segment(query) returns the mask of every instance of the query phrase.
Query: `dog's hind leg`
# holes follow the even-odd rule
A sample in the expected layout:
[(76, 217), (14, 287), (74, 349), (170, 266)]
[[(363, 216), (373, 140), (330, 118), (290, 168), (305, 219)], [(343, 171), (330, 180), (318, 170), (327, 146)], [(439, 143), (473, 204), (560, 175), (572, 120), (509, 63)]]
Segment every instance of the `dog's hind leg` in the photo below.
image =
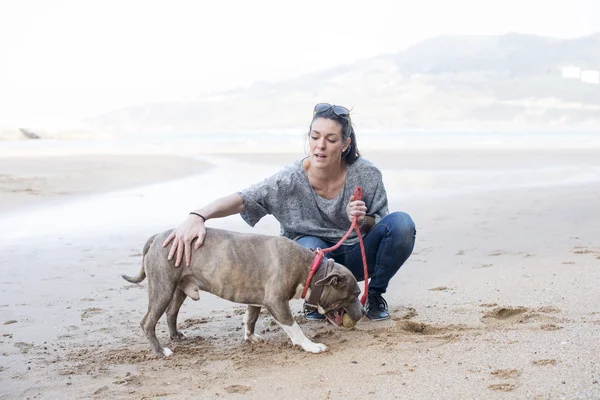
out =
[(315, 353), (320, 353), (327, 350), (327, 346), (320, 343), (315, 343), (305, 336), (305, 335), (293, 317), (287, 301), (282, 303), (278, 302), (277, 303), (265, 304), (265, 305), (274, 318), (291, 339), (293, 345), (297, 345), (303, 348), (304, 351)]
[(159, 288), (155, 287), (152, 280), (149, 280), (149, 285), (148, 289), (149, 301), (148, 310), (141, 323), (142, 328), (146, 336), (150, 343), (152, 349), (155, 354), (161, 356), (169, 356), (173, 353), (170, 349), (162, 347), (156, 336), (156, 324), (167, 308), (172, 300), (176, 285), (175, 283), (164, 283)]
[(247, 311), (244, 316), (244, 340), (250, 343), (260, 342), (264, 339), (259, 335), (254, 333), (255, 329), (255, 325), (259, 316), (261, 308), (260, 306), (248, 305)]
[(171, 339), (177, 341), (186, 339), (185, 335), (181, 332), (177, 330), (177, 319), (180, 308), (187, 296), (181, 289), (176, 289), (172, 299), (166, 311), (167, 317), (167, 322)]

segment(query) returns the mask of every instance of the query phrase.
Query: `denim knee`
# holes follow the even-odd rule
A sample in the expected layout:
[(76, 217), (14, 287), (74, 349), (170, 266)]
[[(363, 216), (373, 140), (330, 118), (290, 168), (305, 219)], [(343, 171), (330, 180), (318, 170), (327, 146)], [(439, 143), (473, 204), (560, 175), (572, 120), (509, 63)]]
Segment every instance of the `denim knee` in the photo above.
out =
[(324, 249), (330, 247), (330, 245), (326, 242), (319, 238), (314, 236), (304, 236), (297, 239), (296, 240), (299, 244), (306, 248), (309, 248), (315, 250), (318, 248)]
[(390, 234), (397, 238), (403, 239), (406, 241), (413, 240), (416, 235), (416, 228), (415, 224), (412, 219), (407, 213), (403, 212), (393, 212), (382, 218), (379, 222), (385, 225), (388, 229)]

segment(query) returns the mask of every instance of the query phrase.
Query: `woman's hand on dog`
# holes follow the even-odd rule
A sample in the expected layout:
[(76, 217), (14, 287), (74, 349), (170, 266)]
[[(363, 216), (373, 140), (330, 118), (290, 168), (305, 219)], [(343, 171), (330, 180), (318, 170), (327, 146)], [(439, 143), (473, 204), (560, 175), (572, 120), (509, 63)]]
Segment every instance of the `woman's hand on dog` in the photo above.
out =
[(201, 217), (191, 214), (190, 214), (186, 220), (176, 229), (171, 233), (163, 243), (163, 247), (166, 247), (173, 240), (168, 256), (168, 260), (171, 260), (176, 255), (175, 267), (179, 267), (184, 254), (186, 266), (190, 265), (191, 261), (192, 241), (197, 239), (194, 245), (194, 249), (198, 249), (203, 244), (206, 233), (206, 229), (204, 221)]

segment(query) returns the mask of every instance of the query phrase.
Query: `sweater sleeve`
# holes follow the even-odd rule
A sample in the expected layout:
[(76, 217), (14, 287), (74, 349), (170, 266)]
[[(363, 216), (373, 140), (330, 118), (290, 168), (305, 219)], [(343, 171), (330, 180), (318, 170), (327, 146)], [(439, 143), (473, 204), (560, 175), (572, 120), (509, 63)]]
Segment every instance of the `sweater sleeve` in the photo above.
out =
[(242, 198), (245, 210), (240, 214), (246, 223), (252, 227), (262, 219), (265, 215), (272, 214), (271, 206), (272, 204), (272, 200), (277, 197), (277, 187), (278, 173), (268, 178), (245, 189), (238, 193)]
[(287, 213), (288, 202), (284, 201), (290, 195), (294, 188), (292, 175), (294, 171), (292, 166), (286, 166), (281, 170), (268, 178), (245, 189), (238, 193), (242, 198), (245, 210), (239, 215), (252, 227), (266, 215), (274, 215), (280, 218), (282, 213)]
[(367, 215), (371, 216), (375, 218), (375, 223), (378, 223), (384, 216), (389, 215), (387, 194), (385, 188), (382, 178), (381, 172), (378, 171), (374, 194), (372, 198), (371, 204), (367, 204)]

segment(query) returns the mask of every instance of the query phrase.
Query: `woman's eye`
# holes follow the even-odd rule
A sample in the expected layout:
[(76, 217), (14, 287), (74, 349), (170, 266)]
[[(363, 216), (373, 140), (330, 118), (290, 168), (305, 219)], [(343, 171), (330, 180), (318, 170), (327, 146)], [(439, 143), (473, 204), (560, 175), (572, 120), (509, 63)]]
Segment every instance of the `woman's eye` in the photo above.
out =
[(317, 140), (320, 138), (313, 136), (311, 136), (311, 139), (313, 140)]
[(327, 140), (331, 143), (336, 143), (336, 140)]

